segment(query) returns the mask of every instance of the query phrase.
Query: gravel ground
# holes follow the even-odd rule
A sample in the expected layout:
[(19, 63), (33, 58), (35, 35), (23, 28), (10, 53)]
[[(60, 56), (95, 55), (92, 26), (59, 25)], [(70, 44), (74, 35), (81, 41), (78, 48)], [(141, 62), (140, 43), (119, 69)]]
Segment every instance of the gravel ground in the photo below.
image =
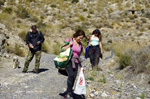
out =
[[(66, 80), (67, 78), (65, 76), (58, 74), (57, 70), (54, 65), (53, 60), (55, 56), (55, 55), (46, 54), (42, 54), (40, 69), (40, 74), (26, 73), (25, 74), (21, 73), (23, 68), (25, 58), (19, 58), (20, 62), (20, 67), (22, 68), (14, 69), (12, 67), (12, 63), (13, 65), (12, 59), (9, 59), (1, 61), (0, 76), (0, 85), (1, 83), (0, 90), (0, 99), (34, 99), (32, 98), (39, 99), (60, 99), (62, 98), (58, 95), (59, 93), (64, 91), (66, 87)], [(34, 58), (30, 65), (29, 70), (31, 72), (34, 67)]]
[[(53, 60), (56, 56), (51, 54), (44, 54), (43, 52), (41, 59), (40, 69), (40, 73), (38, 74), (34, 74), (30, 72), (34, 68), (35, 60), (34, 58), (29, 67), (29, 72), (31, 73), (22, 73), (25, 58), (20, 58), (19, 56), (20, 66), (22, 68), (13, 69), (12, 63), (13, 64), (11, 57), (10, 59), (3, 59), (0, 63), (0, 99), (53, 99), (63, 99), (59, 95), (60, 92), (64, 92), (65, 88), (66, 90), (66, 85), (67, 77), (59, 74), (57, 69), (56, 69), (54, 65)], [(108, 57), (110, 56), (110, 52), (106, 53), (104, 53), (104, 59), (100, 62), (100, 66), (102, 69), (102, 71), (92, 71), (91, 68), (90, 64), (89, 59), (85, 60), (81, 65), (86, 66), (85, 71), (85, 77), (87, 78), (91, 76), (91, 74), (96, 74), (94, 78), (94, 81), (90, 81), (86, 79), (87, 85), (87, 93), (85, 96), (86, 99), (140, 99), (139, 96), (143, 99), (150, 99), (150, 84), (147, 83), (148, 79), (150, 78), (148, 74), (140, 74), (136, 75), (131, 72), (130, 68), (127, 68), (121, 71), (115, 70), (118, 66), (115, 61), (114, 57)], [(104, 76), (101, 75), (104, 75), (106, 82), (104, 83), (100, 81), (101, 82), (97, 81)], [(79, 97), (75, 98), (73, 99), (79, 99)], [(84, 59), (83, 55), (81, 58)]]

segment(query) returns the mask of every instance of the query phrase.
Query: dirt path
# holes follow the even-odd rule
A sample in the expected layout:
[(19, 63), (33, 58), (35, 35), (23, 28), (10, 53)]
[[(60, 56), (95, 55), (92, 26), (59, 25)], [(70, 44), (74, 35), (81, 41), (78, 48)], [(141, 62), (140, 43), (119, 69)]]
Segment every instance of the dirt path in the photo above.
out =
[[(55, 55), (46, 54), (42, 54), (40, 69), (40, 73), (38, 74), (28, 73), (24, 74), (20, 72), (23, 70), (24, 58), (20, 58), (21, 65), (20, 63), (21, 68), (17, 69), (13, 69), (12, 66), (12, 59), (2, 61), (4, 62), (2, 63), (0, 63), (1, 64), (0, 73), (0, 85), (1, 83), (0, 90), (0, 98), (3, 99), (60, 99), (60, 97), (58, 94), (59, 92), (63, 92), (66, 87), (66, 77), (58, 74), (57, 70), (54, 66), (53, 61), (53, 57), (54, 59)], [(34, 60), (30, 65), (29, 71), (33, 71), (32, 70), (34, 67)]]

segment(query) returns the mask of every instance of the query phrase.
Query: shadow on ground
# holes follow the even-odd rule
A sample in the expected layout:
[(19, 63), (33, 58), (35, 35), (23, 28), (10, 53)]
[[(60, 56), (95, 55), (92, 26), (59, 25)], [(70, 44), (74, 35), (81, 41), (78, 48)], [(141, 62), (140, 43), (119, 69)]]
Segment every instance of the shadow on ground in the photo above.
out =
[(73, 92), (72, 93), (72, 98), (65, 98), (65, 96), (66, 92), (62, 93), (59, 93), (59, 95), (65, 99), (86, 99), (84, 95), (78, 95)]
[(58, 69), (58, 73), (65, 76), (68, 76), (67, 72), (65, 71), (67, 70), (62, 70)]
[(45, 68), (40, 68), (39, 71), (39, 73), (44, 72), (50, 70)]
[(85, 96), (83, 95), (78, 95), (74, 93), (73, 94), (73, 99), (85, 99)]

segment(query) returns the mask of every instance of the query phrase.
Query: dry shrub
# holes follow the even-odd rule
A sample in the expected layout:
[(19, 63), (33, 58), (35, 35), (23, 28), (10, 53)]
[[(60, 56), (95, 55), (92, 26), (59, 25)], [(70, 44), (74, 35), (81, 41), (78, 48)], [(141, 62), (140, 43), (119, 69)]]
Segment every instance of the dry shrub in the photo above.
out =
[(130, 42), (124, 41), (126, 42), (119, 43), (116, 45), (114, 49), (115, 49), (116, 54), (119, 58), (120, 68), (122, 69), (130, 65), (132, 66), (135, 73), (139, 73), (144, 72), (150, 73), (150, 62), (149, 64), (150, 58), (150, 46), (142, 46), (135, 42)]
[(149, 68), (150, 54), (150, 49), (149, 51), (150, 47), (150, 46), (145, 46), (138, 49), (138, 50), (133, 53), (130, 53), (132, 57), (131, 65), (133, 66), (135, 73), (146, 72), (148, 71), (149, 73)]

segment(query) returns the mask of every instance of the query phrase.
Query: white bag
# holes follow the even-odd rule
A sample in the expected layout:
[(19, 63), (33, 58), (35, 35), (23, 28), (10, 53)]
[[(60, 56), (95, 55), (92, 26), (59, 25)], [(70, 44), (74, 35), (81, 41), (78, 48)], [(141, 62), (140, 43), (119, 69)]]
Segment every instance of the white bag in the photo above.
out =
[(85, 79), (83, 71), (85, 69), (81, 68), (79, 76), (75, 87), (74, 93), (79, 95), (86, 94), (86, 90)]

